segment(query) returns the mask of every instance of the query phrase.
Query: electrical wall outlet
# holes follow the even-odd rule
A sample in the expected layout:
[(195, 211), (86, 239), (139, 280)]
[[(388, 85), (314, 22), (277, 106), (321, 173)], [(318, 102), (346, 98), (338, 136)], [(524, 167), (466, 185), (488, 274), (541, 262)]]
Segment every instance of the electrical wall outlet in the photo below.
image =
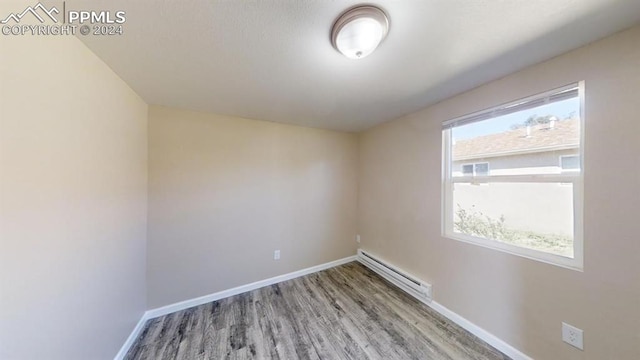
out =
[(356, 242), (359, 243), (361, 242), (361, 239), (359, 234), (357, 235), (356, 236)]
[(275, 250), (274, 253), (273, 257), (275, 261), (276, 260), (279, 260), (280, 258), (280, 250)]
[(583, 351), (583, 330), (570, 325), (563, 322), (562, 325), (562, 337), (563, 341)]

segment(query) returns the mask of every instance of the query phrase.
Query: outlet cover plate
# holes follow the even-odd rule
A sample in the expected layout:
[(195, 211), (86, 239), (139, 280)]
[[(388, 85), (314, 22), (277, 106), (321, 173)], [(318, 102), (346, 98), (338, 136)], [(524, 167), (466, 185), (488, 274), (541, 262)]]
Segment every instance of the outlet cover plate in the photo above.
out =
[(585, 349), (584, 348), (583, 343), (583, 330), (570, 325), (563, 322), (562, 325), (562, 337), (563, 341), (581, 350)]

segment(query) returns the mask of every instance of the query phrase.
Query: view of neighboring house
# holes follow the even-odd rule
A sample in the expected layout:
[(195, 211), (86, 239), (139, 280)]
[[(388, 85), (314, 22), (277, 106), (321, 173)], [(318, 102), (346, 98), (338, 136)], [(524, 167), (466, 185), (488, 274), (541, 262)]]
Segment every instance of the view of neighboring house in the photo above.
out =
[[(518, 233), (517, 237), (523, 247), (532, 238), (546, 237), (550, 240), (542, 243), (531, 241), (531, 248), (545, 246), (544, 250), (563, 255), (571, 255), (574, 231), (573, 210), (574, 188), (571, 184), (555, 182), (537, 182), (534, 178), (529, 182), (488, 182), (456, 183), (454, 189), (453, 206), (458, 222), (465, 215), (478, 224), (473, 226), (491, 227), (501, 221), (505, 227)], [(453, 177), (562, 174), (580, 171), (580, 121), (576, 118), (522, 127), (502, 132), (455, 141), (452, 146), (452, 173)]]
[(578, 118), (571, 119), (524, 127), (508, 131), (456, 141), (453, 145), (453, 176), (464, 176), (512, 175), (557, 173), (579, 170), (580, 123)]

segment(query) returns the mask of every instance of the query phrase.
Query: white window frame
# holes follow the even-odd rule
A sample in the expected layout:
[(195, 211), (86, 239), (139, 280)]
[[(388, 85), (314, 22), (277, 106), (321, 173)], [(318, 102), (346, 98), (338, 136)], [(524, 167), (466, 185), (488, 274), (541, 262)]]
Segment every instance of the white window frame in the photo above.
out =
[[(448, 238), (493, 249), (550, 264), (583, 272), (584, 263), (583, 226), (583, 183), (585, 169), (584, 164), (584, 80), (563, 87), (498, 106), (448, 121), (443, 123), (442, 212), (442, 236)], [(580, 166), (580, 171), (569, 171), (558, 174), (471, 176), (453, 176), (451, 129), (457, 126), (498, 116), (509, 109), (531, 103), (533, 107), (540, 106), (548, 98), (563, 91), (577, 88), (580, 105), (580, 148), (579, 152)], [(457, 183), (479, 184), (500, 183), (515, 183), (513, 182), (530, 183), (569, 183), (573, 185), (574, 251), (574, 258), (522, 247), (498, 241), (455, 232), (453, 224), (455, 219), (453, 201), (453, 185)]]

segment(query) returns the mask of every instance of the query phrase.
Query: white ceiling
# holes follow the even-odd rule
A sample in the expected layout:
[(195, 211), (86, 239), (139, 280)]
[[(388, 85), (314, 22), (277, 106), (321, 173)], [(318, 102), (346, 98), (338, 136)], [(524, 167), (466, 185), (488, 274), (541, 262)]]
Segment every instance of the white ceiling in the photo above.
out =
[(616, 32), (640, 22), (640, 0), (439, 0), (371, 1), (387, 11), (391, 22), (389, 35), (376, 52), (362, 60), (349, 60), (332, 48), (329, 37), (332, 23), (341, 12), (360, 1), (255, 0), (251, 1), (209, 0), (111, 0), (104, 5), (109, 9), (126, 11), (125, 36), (79, 36), (84, 42), (149, 103), (256, 119), (347, 131), (359, 131), (388, 120), (410, 113), (448, 97)]

